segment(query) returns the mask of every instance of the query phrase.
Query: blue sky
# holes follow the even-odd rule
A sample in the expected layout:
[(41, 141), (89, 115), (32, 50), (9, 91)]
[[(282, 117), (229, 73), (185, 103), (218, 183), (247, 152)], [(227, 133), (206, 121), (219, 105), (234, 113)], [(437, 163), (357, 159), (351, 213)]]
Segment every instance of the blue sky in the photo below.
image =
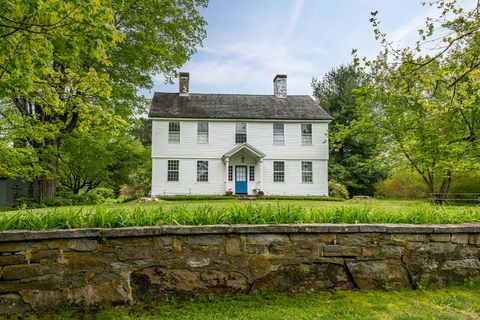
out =
[[(276, 74), (287, 74), (288, 94), (312, 94), (310, 83), (312, 78), (322, 77), (327, 71), (342, 64), (352, 61), (351, 50), (356, 47), (360, 56), (373, 58), (380, 49), (374, 38), (370, 21), (370, 12), (378, 10), (382, 28), (395, 43), (406, 45), (411, 44), (415, 41), (418, 29), (424, 25), (425, 17), (433, 14), (435, 9), (428, 6), (421, 6), (420, 1), (408, 0), (237, 0), (210, 0), (209, 7), (202, 12), (208, 23), (207, 36), (203, 46), (180, 71), (190, 72), (190, 92), (215, 93), (273, 94), (272, 81)], [(162, 77), (155, 77), (155, 88), (145, 96), (151, 97), (154, 91), (173, 92), (178, 91), (178, 84), (165, 84)]]

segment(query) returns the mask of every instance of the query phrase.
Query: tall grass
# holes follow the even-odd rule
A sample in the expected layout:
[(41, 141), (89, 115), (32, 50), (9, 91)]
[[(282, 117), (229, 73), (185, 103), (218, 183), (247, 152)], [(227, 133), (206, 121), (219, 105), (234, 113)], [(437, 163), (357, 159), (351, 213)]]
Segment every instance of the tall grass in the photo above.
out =
[(440, 224), (455, 223), (480, 222), (480, 207), (470, 207), (454, 208), (424, 204), (417, 207), (394, 210), (373, 207), (345, 206), (307, 209), (297, 205), (278, 203), (274, 205), (262, 205), (251, 203), (240, 204), (227, 207), (217, 207), (209, 205), (191, 207), (184, 205), (170, 207), (156, 206), (139, 206), (132, 208), (109, 208), (101, 206), (87, 208), (53, 208), (46, 212), (34, 212), (30, 210), (22, 210), (12, 214), (6, 214), (0, 215), (0, 230), (33, 230), (87, 228), (111, 228), (135, 226), (178, 225), (244, 224), (318, 223), (401, 223), (424, 224), (431, 223)]

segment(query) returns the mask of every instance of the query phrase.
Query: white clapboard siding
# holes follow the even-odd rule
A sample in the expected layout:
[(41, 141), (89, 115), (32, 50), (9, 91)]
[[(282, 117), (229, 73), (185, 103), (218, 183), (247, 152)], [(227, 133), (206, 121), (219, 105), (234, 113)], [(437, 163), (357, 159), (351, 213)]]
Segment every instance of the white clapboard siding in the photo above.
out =
[[(263, 184), (261, 180), (261, 167), (260, 162), (247, 157), (244, 163), (240, 163), (240, 156), (230, 158), (230, 165), (240, 165), (255, 166), (255, 181), (248, 181), (248, 193), (253, 194), (261, 185), (265, 194), (288, 195), (328, 195), (327, 179), (328, 145), (327, 133), (328, 127), (328, 122), (284, 122), (285, 140), (285, 145), (273, 145), (273, 122), (257, 121), (242, 121), (247, 123), (247, 142), (266, 155), (263, 161)], [(160, 120), (154, 119), (152, 125), (152, 196), (167, 194), (224, 194), (227, 187), (226, 166), (221, 159), (224, 154), (236, 146), (235, 139), (235, 121), (209, 121), (209, 144), (197, 144), (197, 120), (180, 120), (180, 144), (168, 144), (168, 120)], [(196, 181), (196, 160), (209, 160), (209, 183)], [(167, 160), (180, 160), (180, 178), (178, 182), (167, 182)], [(313, 161), (314, 183), (301, 183), (301, 161)], [(287, 180), (283, 183), (273, 182), (273, 176), (272, 167), (274, 161), (285, 161), (285, 176)], [(312, 123), (312, 145), (306, 146), (301, 146), (301, 123)], [(229, 187), (234, 191), (234, 181), (229, 181)]]

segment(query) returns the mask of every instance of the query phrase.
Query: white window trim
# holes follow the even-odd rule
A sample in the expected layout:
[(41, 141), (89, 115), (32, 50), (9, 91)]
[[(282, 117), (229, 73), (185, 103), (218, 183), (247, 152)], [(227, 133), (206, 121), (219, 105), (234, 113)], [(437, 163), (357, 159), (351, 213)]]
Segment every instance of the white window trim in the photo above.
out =
[[(301, 137), (301, 145), (304, 146), (312, 146), (313, 144), (313, 127), (312, 123), (303, 123), (300, 125)], [(310, 135), (304, 135), (303, 128), (304, 125), (310, 125)], [(308, 137), (310, 138), (308, 143), (306, 143), (304, 142), (304, 138), (305, 138)]]
[[(301, 174), (301, 182), (306, 184), (310, 184), (314, 183), (313, 178), (313, 161), (301, 161), (300, 166), (302, 167), (300, 168)], [(303, 168), (303, 163), (306, 162), (310, 163), (311, 167), (311, 171), (304, 171)], [(304, 181), (304, 173), (306, 174), (310, 173), (311, 177), (311, 181)]]
[[(204, 121), (201, 121), (197, 122), (197, 144), (209, 144), (209, 122)], [(205, 133), (205, 131), (203, 132), (199, 131), (199, 124), (202, 123), (206, 123), (207, 127), (207, 131)], [(202, 136), (206, 136), (206, 141), (200, 141), (203, 139), (199, 138)]]
[[(273, 145), (285, 145), (285, 128), (284, 123), (280, 123), (276, 122), (278, 123), (273, 123), (272, 127), (273, 129)], [(275, 131), (275, 124), (282, 124), (282, 133), (280, 134), (276, 134)], [(276, 139), (276, 137), (281, 137), (281, 139)]]
[[(273, 176), (272, 178), (274, 183), (285, 183), (285, 161), (273, 161), (272, 163), (273, 169), (272, 167)], [(275, 164), (276, 162), (283, 163), (283, 171), (275, 170)], [(281, 181), (276, 181), (275, 178), (275, 173), (283, 173), (283, 180)]]
[[(168, 143), (171, 144), (179, 144), (181, 140), (181, 126), (180, 121), (172, 121), (168, 122)], [(175, 131), (171, 131), (170, 128), (170, 124), (173, 123), (178, 123), (178, 141), (177, 138), (174, 139), (173, 137), (177, 137), (177, 132)]]

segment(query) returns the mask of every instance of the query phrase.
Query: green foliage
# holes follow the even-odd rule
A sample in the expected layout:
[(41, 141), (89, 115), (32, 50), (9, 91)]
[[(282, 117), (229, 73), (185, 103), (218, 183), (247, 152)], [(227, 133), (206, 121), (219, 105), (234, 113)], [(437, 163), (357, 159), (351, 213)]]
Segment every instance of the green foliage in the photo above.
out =
[(428, 198), (428, 189), (421, 177), (410, 169), (403, 169), (393, 173), (385, 180), (378, 183), (376, 187), (376, 196), (384, 198), (407, 199), (423, 199)]
[[(190, 204), (169, 206), (161, 205), (153, 205), (135, 206), (130, 208), (120, 207), (94, 206), (89, 208), (74, 207), (54, 208), (45, 209), (41, 212), (29, 210), (21, 210), (0, 215), (0, 230), (32, 230), (86, 228), (111, 228), (137, 226), (175, 225), (247, 224), (324, 223), (387, 223), (440, 224), (480, 222), (480, 208), (470, 207), (451, 208), (427, 204), (399, 210), (354, 204), (348, 204), (344, 206), (319, 206), (312, 208), (307, 208), (287, 202), (265, 203), (267, 204), (247, 202), (225, 206), (204, 205), (200, 204), (195, 206)], [(72, 195), (72, 200), (77, 199), (77, 195)]]
[[(113, 0), (109, 1), (75, 0), (60, 1), (52, 0), (8, 0), (0, 5), (0, 155), (0, 173), (30, 179), (40, 178), (40, 199), (44, 200), (55, 194), (62, 144), (73, 144), (90, 139), (89, 130), (96, 126), (104, 126), (104, 132), (114, 131), (119, 123), (132, 121), (137, 113), (145, 111), (146, 99), (138, 94), (140, 88), (151, 88), (153, 75), (162, 74), (168, 79), (175, 75), (175, 71), (187, 61), (204, 39), (206, 23), (197, 10), (207, 5), (207, 0), (178, 0), (168, 1), (146, 0)], [(83, 175), (88, 173), (82, 167)]]
[(234, 196), (218, 195), (164, 195), (162, 196), (157, 196), (156, 199), (168, 201), (189, 201), (193, 200), (194, 201), (215, 200), (223, 200), (236, 199), (236, 197)]
[[(376, 187), (377, 191), (375, 195), (382, 198), (403, 199), (424, 199), (429, 197), (429, 190), (420, 176), (408, 168), (398, 170), (392, 174), (385, 180), (378, 183)], [(473, 172), (470, 173), (461, 175), (454, 175), (452, 178), (452, 183), (449, 189), (449, 192), (454, 193), (475, 193), (480, 191), (480, 174)]]
[(479, 2), (468, 8), (464, 8), (455, 0), (430, 2), (430, 5), (438, 8), (439, 16), (427, 18), (424, 29), (419, 30), (419, 40), (413, 47), (397, 48), (379, 28), (378, 12), (373, 12), (371, 20), (375, 36), (383, 47), (383, 51), (372, 61), (355, 59), (356, 64), (368, 75), (369, 83), (358, 92), (359, 101), (366, 110), (367, 118), (382, 129), (391, 156), (401, 157), (418, 173), (428, 187), (429, 191), (447, 192), (452, 181), (452, 177), (479, 170), (480, 147), (478, 143), (480, 119), (480, 99), (477, 93), (480, 89), (480, 32), (480, 19), (478, 19)]
[(138, 147), (136, 154), (136, 158), (132, 158), (130, 164), (131, 164), (128, 168), (128, 174), (124, 184), (123, 185), (121, 191), (122, 194), (128, 197), (141, 197), (149, 195), (151, 190), (151, 180), (152, 168), (151, 147)]
[(345, 186), (338, 182), (339, 181), (332, 180), (328, 180), (329, 195), (332, 197), (343, 199), (349, 199), (349, 195), (348, 191)]
[(384, 166), (377, 159), (379, 152), (378, 146), (380, 139), (379, 133), (371, 122), (363, 121), (359, 107), (355, 100), (354, 91), (362, 85), (362, 77), (358, 69), (351, 65), (343, 65), (331, 70), (321, 79), (312, 79), (313, 94), (316, 100), (334, 119), (329, 126), (329, 142), (330, 146), (329, 169), (329, 180), (335, 180), (345, 185), (351, 195), (373, 195), (375, 183), (385, 177), (386, 173)]
[[(342, 201), (346, 198), (331, 196), (312, 196), (314, 195), (308, 196), (296, 196), (270, 195), (265, 195), (261, 196), (258, 196), (257, 199), (260, 200), (296, 200), (301, 201), (299, 200), (316, 201)], [(348, 192), (347, 195), (348, 197)]]

